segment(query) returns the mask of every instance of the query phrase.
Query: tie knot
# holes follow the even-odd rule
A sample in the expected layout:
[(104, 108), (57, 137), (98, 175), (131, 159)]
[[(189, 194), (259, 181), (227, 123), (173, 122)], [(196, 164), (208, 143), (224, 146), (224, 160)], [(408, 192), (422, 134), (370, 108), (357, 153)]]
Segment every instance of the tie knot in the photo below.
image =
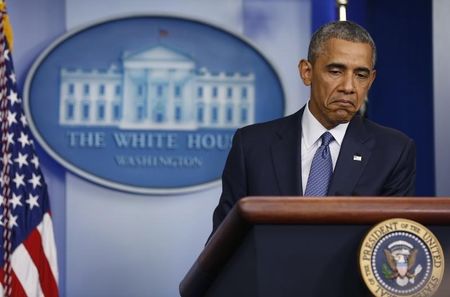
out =
[(331, 133), (327, 131), (328, 132), (323, 133), (321, 137), (322, 141), (322, 146), (328, 146), (330, 142), (334, 140), (334, 138)]

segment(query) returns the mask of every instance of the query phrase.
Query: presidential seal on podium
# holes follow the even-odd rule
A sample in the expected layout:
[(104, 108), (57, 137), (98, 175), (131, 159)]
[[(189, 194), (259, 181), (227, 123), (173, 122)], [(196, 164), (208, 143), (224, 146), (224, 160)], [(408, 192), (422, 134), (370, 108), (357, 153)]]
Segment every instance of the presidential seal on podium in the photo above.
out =
[(363, 280), (374, 296), (407, 297), (419, 297), (432, 296), (437, 290), (441, 282), (444, 271), (444, 255), (441, 245), (433, 233), (424, 226), (412, 220), (396, 218), (381, 222), (372, 228), (365, 237), (362, 242), (359, 255), (359, 263)]

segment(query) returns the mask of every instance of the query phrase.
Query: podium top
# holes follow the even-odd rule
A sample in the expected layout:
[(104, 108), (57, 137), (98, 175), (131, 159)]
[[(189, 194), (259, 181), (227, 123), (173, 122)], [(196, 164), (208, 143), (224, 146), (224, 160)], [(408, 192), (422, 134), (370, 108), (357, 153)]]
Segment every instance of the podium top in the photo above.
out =
[(248, 222), (252, 224), (373, 224), (386, 219), (397, 217), (407, 218), (426, 224), (450, 224), (450, 197), (328, 197), (324, 198), (312, 197), (245, 197), (236, 206), (236, 211)]

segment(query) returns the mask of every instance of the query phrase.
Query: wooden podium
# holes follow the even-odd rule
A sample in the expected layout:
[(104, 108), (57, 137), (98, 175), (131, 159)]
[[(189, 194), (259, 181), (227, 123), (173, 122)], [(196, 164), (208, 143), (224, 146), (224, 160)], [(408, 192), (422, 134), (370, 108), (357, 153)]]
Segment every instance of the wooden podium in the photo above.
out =
[(440, 288), (435, 296), (450, 296), (450, 198), (424, 197), (419, 198), (389, 197), (335, 197), (319, 198), (297, 197), (248, 197), (239, 201), (210, 240), (196, 261), (180, 284), (181, 297), (218, 296), (272, 297), (285, 296), (307, 297), (311, 296), (326, 297), (372, 296), (360, 276), (358, 260), (359, 247), (364, 237), (373, 225), (390, 218), (402, 218), (414, 220), (428, 227), (436, 236), (440, 242), (444, 251), (446, 270)]

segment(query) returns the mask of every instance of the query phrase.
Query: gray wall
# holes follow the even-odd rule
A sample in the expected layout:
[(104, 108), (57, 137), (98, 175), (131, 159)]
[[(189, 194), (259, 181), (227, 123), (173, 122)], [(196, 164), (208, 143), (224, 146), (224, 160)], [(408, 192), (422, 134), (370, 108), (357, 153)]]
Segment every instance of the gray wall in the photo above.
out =
[(450, 64), (450, 35), (449, 31), (450, 25), (450, 1), (444, 0), (433, 0), (433, 36), (434, 96), (434, 118), (436, 174), (436, 196), (450, 196), (450, 103), (450, 78), (449, 74)]

